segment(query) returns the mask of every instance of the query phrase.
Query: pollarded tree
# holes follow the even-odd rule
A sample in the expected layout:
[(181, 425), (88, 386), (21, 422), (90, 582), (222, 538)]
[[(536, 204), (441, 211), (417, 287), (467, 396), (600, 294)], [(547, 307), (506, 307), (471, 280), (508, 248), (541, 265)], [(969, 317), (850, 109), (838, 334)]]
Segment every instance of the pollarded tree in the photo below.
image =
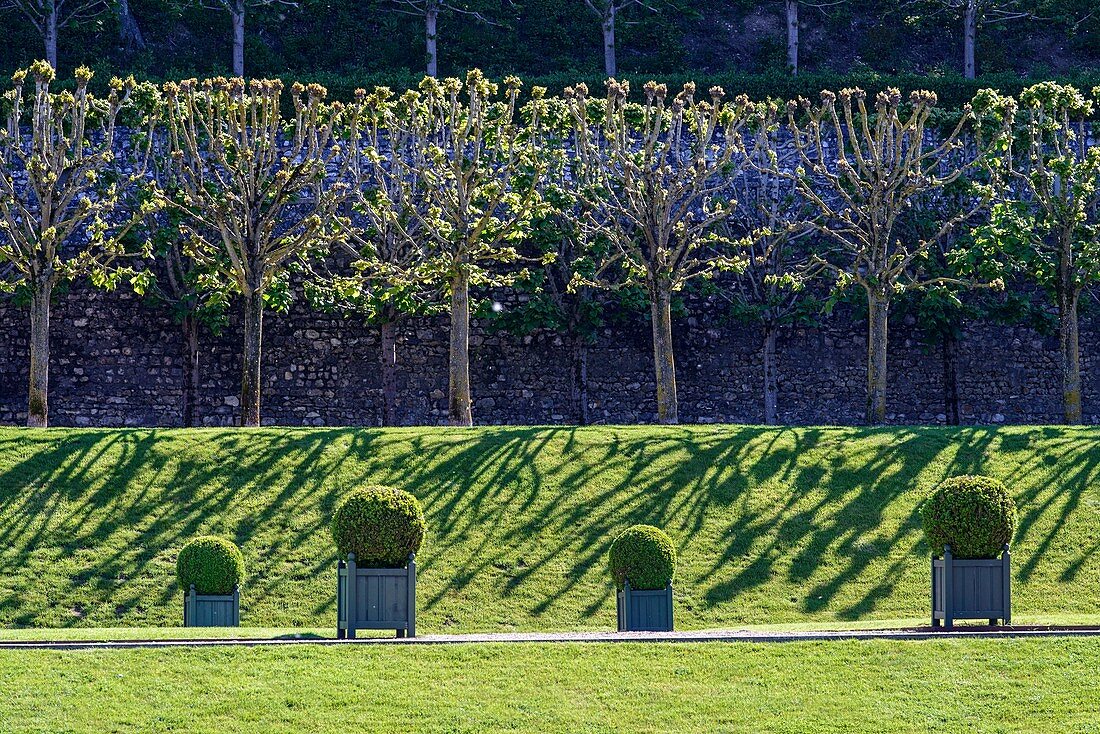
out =
[(419, 95), (410, 92), (395, 100), (390, 89), (381, 86), (368, 95), (364, 90), (355, 90), (358, 113), (349, 117), (348, 141), (350, 161), (347, 171), (351, 210), (341, 221), (346, 236), (338, 242), (337, 257), (351, 264), (349, 270), (315, 268), (305, 287), (310, 300), (318, 307), (360, 316), (379, 329), (381, 349), (382, 425), (390, 426), (399, 424), (397, 385), (397, 340), (400, 323), (410, 316), (425, 316), (445, 311), (439, 268), (427, 238), (421, 236), (423, 223), (428, 214), (422, 184), (417, 180), (423, 169), (414, 161), (413, 130), (401, 123), (419, 102)]
[(997, 160), (993, 171), (1005, 180), (1005, 198), (994, 205), (986, 238), (1007, 249), (1022, 274), (1035, 280), (1052, 295), (1057, 311), (1060, 342), (1064, 421), (1071, 425), (1082, 421), (1082, 406), (1078, 323), (1078, 308), (1081, 295), (1100, 282), (1100, 147), (1089, 146), (1089, 120), (1093, 117), (1100, 88), (1093, 90), (1093, 100), (1072, 86), (1046, 82), (1027, 88), (1020, 96), (1022, 131), (1018, 151)]
[(740, 272), (718, 291), (730, 301), (734, 318), (759, 324), (762, 332), (763, 402), (765, 424), (773, 426), (777, 421), (778, 385), (776, 342), (780, 330), (796, 323), (813, 323), (820, 306), (806, 288), (817, 270), (811, 259), (812, 239), (808, 237), (813, 231), (805, 222), (811, 214), (806, 201), (800, 198), (792, 181), (774, 174), (769, 163), (774, 159), (781, 167), (793, 166), (794, 150), (781, 144), (780, 128), (774, 124), (758, 128), (748, 154), (757, 161), (753, 173), (732, 179), (732, 194), (739, 204), (726, 220), (719, 223), (719, 230), (726, 239), (737, 244), (744, 261)]
[(112, 7), (112, 0), (0, 0), (0, 10), (11, 9), (19, 11), (34, 27), (43, 40), (46, 59), (52, 68), (57, 69), (57, 46), (59, 29), (70, 23), (86, 22), (104, 13)]
[[(522, 259), (514, 245), (526, 235), (532, 218), (542, 209), (537, 184), (546, 167), (531, 137), (540, 123), (537, 112), (546, 90), (533, 88), (528, 122), (520, 121), (517, 101), (521, 85), (519, 78), (507, 77), (503, 94), (477, 70), (469, 71), (465, 85), (458, 79), (424, 78), (417, 91), (402, 96), (392, 125), (399, 130), (400, 150), (391, 145), (373, 149), (393, 193), (375, 200), (380, 213), (423, 253), (417, 254), (416, 277), (426, 282), (441, 283), (449, 299), (449, 423), (461, 426), (473, 425), (469, 366), (470, 286), (508, 285), (516, 275), (507, 268)], [(403, 206), (407, 221), (397, 217), (395, 202), (416, 202), (416, 206)]]
[[(195, 407), (201, 382), (200, 335), (203, 327), (217, 334), (226, 323), (230, 290), (217, 270), (196, 260), (189, 252), (190, 238), (183, 226), (185, 215), (178, 209), (150, 211), (132, 234), (146, 243), (152, 254), (152, 260), (141, 278), (133, 279), (134, 288), (138, 293), (166, 308), (181, 327), (184, 345), (181, 417), (184, 427), (195, 425)], [(180, 194), (179, 175), (165, 135), (156, 134), (150, 148), (148, 175), (154, 187), (151, 193), (155, 201), (158, 190), (169, 192), (168, 197), (173, 198)], [(158, 94), (142, 103), (154, 107), (161, 102)]]
[[(116, 120), (134, 86), (133, 80), (112, 79), (107, 97), (97, 99), (86, 90), (93, 72), (83, 67), (76, 70), (74, 91), (51, 92), (54, 70), (43, 60), (13, 75), (13, 88), (3, 97), (7, 110), (6, 128), (0, 135), (0, 261), (9, 264), (7, 276), (0, 279), (0, 289), (24, 288), (30, 295), (30, 351), (28, 426), (47, 426), (51, 297), (58, 284), (87, 276), (97, 285), (111, 288), (124, 272), (117, 260), (128, 253), (122, 238), (149, 205), (144, 203), (131, 212), (126, 199), (142, 176), (143, 153), (130, 142), (116, 141)], [(28, 75), (34, 86), (29, 95), (25, 90)], [(117, 159), (121, 151), (127, 160)]]
[(325, 103), (326, 90), (319, 85), (293, 85), (294, 118), (285, 119), (280, 110), (281, 81), (218, 78), (201, 82), (192, 79), (163, 86), (166, 131), (176, 177), (173, 187), (156, 189), (156, 196), (171, 211), (178, 212), (188, 242), (187, 253), (241, 297), (243, 333), (241, 407), (241, 425), (258, 426), (260, 419), (262, 325), (265, 305), (286, 306), (290, 266), (321, 252), (341, 236), (337, 219), (347, 188), (339, 179), (346, 160), (335, 134), (342, 124), (343, 105)]
[[(873, 109), (868, 109), (863, 89), (845, 89), (838, 95), (824, 91), (817, 106), (804, 99), (787, 104), (787, 127), (798, 158), (794, 168), (771, 164), (768, 173), (793, 181), (797, 195), (811, 204), (814, 216), (807, 221), (828, 246), (815, 258), (819, 265), (835, 275), (839, 289), (857, 285), (866, 295), (869, 321), (868, 342), (866, 420), (873, 425), (886, 421), (887, 345), (889, 311), (892, 300), (902, 291), (963, 279), (925, 271), (921, 264), (947, 235), (987, 206), (992, 196), (992, 187), (976, 185), (960, 206), (938, 212), (936, 225), (925, 238), (903, 239), (898, 229), (899, 218), (918, 202), (979, 169), (984, 159), (1006, 134), (1011, 102), (980, 95), (981, 107), (1000, 103), (1005, 109), (1000, 127), (973, 125), (976, 114), (969, 104), (953, 129), (941, 133), (929, 124), (937, 103), (934, 92), (912, 92), (906, 106), (898, 89), (889, 89), (875, 96)], [(970, 155), (959, 154), (968, 144)]]
[(727, 219), (737, 204), (728, 194), (729, 180), (746, 162), (742, 131), (754, 108), (743, 95), (726, 104), (721, 87), (711, 87), (707, 100), (696, 100), (694, 84), (689, 83), (669, 101), (667, 86), (647, 82), (644, 105), (629, 104), (629, 83), (608, 80), (606, 100), (592, 101), (584, 84), (564, 91), (573, 116), (571, 172), (578, 182), (578, 192), (589, 209), (585, 221), (593, 236), (606, 238), (615, 251), (595, 274), (579, 281), (602, 286), (640, 285), (645, 288), (651, 309), (659, 423), (678, 423), (678, 412), (671, 310), (672, 296), (693, 279), (710, 277), (719, 270), (734, 269), (741, 263), (731, 243), (716, 232), (716, 224)]

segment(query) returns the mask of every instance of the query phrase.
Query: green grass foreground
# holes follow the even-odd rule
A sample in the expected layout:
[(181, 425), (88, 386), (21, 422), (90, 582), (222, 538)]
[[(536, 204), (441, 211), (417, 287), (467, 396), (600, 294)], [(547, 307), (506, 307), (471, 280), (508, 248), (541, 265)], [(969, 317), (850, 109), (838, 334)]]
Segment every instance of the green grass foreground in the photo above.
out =
[(614, 600), (605, 557), (612, 536), (632, 522), (664, 526), (678, 546), (682, 560), (676, 584), (677, 626), (683, 629), (761, 624), (805, 624), (924, 617), (927, 612), (928, 560), (916, 510), (919, 500), (945, 476), (981, 471), (1006, 481), (1020, 506), (1020, 528), (1014, 549), (1015, 615), (1020, 622), (1041, 615), (1097, 615), (1100, 605), (1100, 428), (908, 429), (718, 427), (651, 427), (422, 429), (102, 430), (0, 430), (0, 627), (133, 627), (180, 624), (182, 601), (173, 576), (176, 549), (199, 533), (225, 534), (241, 544), (252, 576), (243, 590), (242, 622), (248, 626), (329, 628), (334, 620), (335, 555), (327, 524), (339, 493), (370, 483), (387, 483), (414, 492), (424, 503), (430, 533), (419, 558), (419, 629), (424, 633), (525, 630), (607, 629), (614, 626)]
[(88, 652), (0, 651), (0, 728), (5, 734), (182, 731), (208, 734), (305, 731), (321, 734), (349, 732), (774, 732), (1100, 732), (1100, 639), (752, 644), (619, 644), (448, 646), (96, 651)]

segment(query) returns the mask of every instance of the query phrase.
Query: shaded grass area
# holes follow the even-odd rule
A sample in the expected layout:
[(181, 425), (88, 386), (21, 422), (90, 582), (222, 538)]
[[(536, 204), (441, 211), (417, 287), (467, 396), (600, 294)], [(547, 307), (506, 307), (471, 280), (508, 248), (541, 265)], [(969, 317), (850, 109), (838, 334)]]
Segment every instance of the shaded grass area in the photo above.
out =
[(660, 645), (630, 644), (374, 647), (96, 651), (76, 652), (0, 651), (0, 727), (8, 734), (127, 731), (252, 732), (562, 732), (857, 732), (1100, 732), (1100, 680), (1095, 676), (1100, 640), (832, 642), (825, 643)]
[(1100, 614), (1100, 428), (908, 429), (717, 427), (686, 427), (179, 430), (0, 429), (0, 626), (137, 626), (179, 624), (182, 603), (174, 579), (175, 549), (198, 533), (224, 534), (242, 545), (252, 575), (243, 592), (242, 622), (259, 627), (328, 627), (334, 618), (335, 555), (326, 524), (339, 493), (369, 483), (386, 483), (412, 491), (424, 502), (430, 533), (418, 559), (419, 627), (423, 632), (596, 629), (614, 626), (614, 601), (604, 559), (613, 534), (636, 521), (664, 526), (678, 545), (682, 563), (676, 583), (677, 627), (690, 628), (924, 617), (926, 613), (928, 562), (916, 512), (919, 500), (945, 476), (981, 471), (1006, 481), (1019, 503), (1021, 524), (1015, 547), (1015, 616)]

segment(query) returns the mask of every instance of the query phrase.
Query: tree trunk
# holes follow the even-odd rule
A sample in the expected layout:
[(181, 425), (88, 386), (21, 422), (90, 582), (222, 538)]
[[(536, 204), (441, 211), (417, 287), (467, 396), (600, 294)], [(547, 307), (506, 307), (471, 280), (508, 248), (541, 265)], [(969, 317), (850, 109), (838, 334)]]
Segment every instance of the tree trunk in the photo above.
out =
[(974, 79), (976, 74), (975, 53), (978, 8), (977, 7), (977, 0), (967, 0), (964, 15), (964, 78), (969, 79)]
[(887, 353), (889, 300), (885, 294), (868, 293), (869, 321), (868, 340), (866, 421), (869, 425), (880, 425), (886, 422)]
[(588, 425), (590, 421), (588, 399), (588, 345), (584, 336), (574, 335), (573, 339), (572, 370), (572, 396), (580, 425)]
[(436, 77), (438, 72), (437, 35), (438, 10), (434, 9), (429, 9), (426, 14), (425, 18), (426, 22), (426, 49), (427, 75), (431, 77)]
[(55, 3), (50, 3), (48, 11), (44, 19), (43, 32), (43, 36), (46, 58), (52, 67), (56, 70), (58, 65), (57, 54), (58, 31), (57, 24), (58, 19), (56, 5)]
[(799, 8), (800, 0), (786, 0), (787, 47), (787, 59), (788, 67), (793, 75), (797, 76), (798, 72), (799, 58)]
[(944, 406), (947, 425), (956, 426), (961, 424), (958, 383), (958, 340), (955, 334), (951, 329), (947, 329), (943, 334), (941, 346), (943, 373)]
[(616, 45), (615, 34), (615, 8), (613, 3), (609, 3), (607, 11), (602, 22), (602, 28), (604, 51), (605, 73), (610, 77), (614, 77), (617, 73)]
[(468, 273), (463, 267), (452, 277), (451, 290), (451, 320), (449, 354), (449, 409), (448, 418), (451, 426), (473, 426), (472, 416), (469, 362), (469, 303), (468, 299), (469, 277)]
[(397, 411), (396, 349), (397, 335), (395, 321), (386, 321), (380, 325), (381, 349), (381, 381), (383, 401), (382, 426), (393, 426), (398, 424)]
[(671, 292), (666, 286), (657, 286), (651, 296), (651, 307), (658, 415), (658, 423), (665, 425), (678, 424), (678, 409), (674, 354), (673, 349), (671, 322)]
[(130, 9), (129, 0), (117, 0), (116, 12), (119, 24), (119, 36), (124, 48), (129, 51), (138, 50), (145, 50), (146, 46), (141, 30), (136, 18)]
[(198, 333), (199, 327), (198, 320), (192, 313), (183, 318), (182, 327), (184, 334), (186, 352), (184, 362), (182, 421), (185, 427), (191, 427), (195, 425), (195, 406), (200, 382), (199, 371), (199, 362), (200, 358)]
[(260, 426), (261, 371), (263, 301), (262, 294), (254, 290), (244, 298), (242, 368), (241, 405), (241, 425), (247, 427)]
[(30, 359), (27, 427), (48, 427), (48, 391), (50, 340), (50, 304), (53, 287), (52, 281), (36, 284), (31, 300), (29, 353)]
[(246, 8), (243, 2), (235, 2), (231, 10), (233, 33), (233, 48), (232, 53), (233, 75), (244, 78), (244, 44), (245, 16)]
[(778, 328), (773, 324), (765, 323), (763, 345), (762, 349), (763, 363), (764, 399), (764, 419), (766, 425), (777, 425), (777, 412), (778, 376), (776, 366), (776, 340)]
[(1078, 322), (1078, 306), (1079, 292), (1071, 287), (1064, 290), (1059, 297), (1059, 331), (1062, 367), (1064, 422), (1068, 425), (1080, 424), (1083, 418), (1081, 384)]

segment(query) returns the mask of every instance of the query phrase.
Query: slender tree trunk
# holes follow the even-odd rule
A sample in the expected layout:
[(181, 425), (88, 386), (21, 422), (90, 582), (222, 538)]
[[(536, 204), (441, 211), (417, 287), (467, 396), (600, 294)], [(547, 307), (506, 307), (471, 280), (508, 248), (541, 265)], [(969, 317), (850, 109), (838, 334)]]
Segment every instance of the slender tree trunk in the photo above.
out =
[(764, 419), (766, 425), (777, 425), (777, 417), (778, 374), (776, 367), (776, 340), (778, 329), (775, 324), (765, 323), (763, 328), (764, 334), (762, 351), (763, 361), (764, 405)]
[(260, 425), (261, 374), (262, 334), (263, 311), (264, 307), (262, 294), (254, 290), (244, 298), (241, 402), (241, 425), (247, 427), (255, 427)]
[(887, 404), (886, 399), (887, 367), (888, 325), (889, 299), (885, 294), (868, 292), (869, 318), (867, 372), (867, 391), (866, 420), (868, 424), (877, 425), (885, 423)]
[(129, 0), (118, 0), (116, 7), (116, 12), (119, 24), (119, 30), (120, 40), (126, 50), (145, 50), (146, 45), (139, 24), (130, 7)]
[(184, 334), (185, 344), (182, 419), (184, 427), (191, 427), (195, 425), (195, 406), (200, 382), (199, 363), (200, 358), (199, 349), (199, 325), (198, 320), (193, 314), (189, 314), (183, 318), (182, 329)]
[(35, 285), (31, 300), (29, 353), (30, 359), (27, 427), (48, 427), (48, 394), (50, 339), (50, 313), (53, 282), (47, 281)]
[(944, 407), (947, 425), (957, 426), (961, 423), (958, 383), (958, 340), (955, 334), (951, 329), (947, 329), (943, 334), (941, 346), (943, 373)]
[(786, 0), (787, 47), (787, 63), (792, 75), (797, 76), (799, 64), (799, 10), (800, 0)]
[(244, 41), (246, 8), (243, 2), (235, 2), (231, 10), (233, 33), (233, 41), (232, 60), (234, 76), (244, 77)]
[(468, 298), (469, 276), (464, 268), (460, 268), (458, 272), (453, 276), (451, 286), (451, 320), (449, 354), (449, 424), (456, 426), (473, 426), (472, 416), (469, 362), (469, 302)]
[(1079, 292), (1070, 286), (1059, 295), (1059, 331), (1062, 367), (1064, 422), (1068, 425), (1081, 424), (1083, 417), (1081, 387), (1078, 321), (1078, 306)]
[(670, 425), (678, 423), (678, 408), (674, 353), (672, 338), (671, 305), (671, 290), (665, 286), (659, 284), (651, 295), (651, 308), (658, 414), (658, 420), (660, 424)]
[(52, 2), (44, 19), (43, 33), (46, 58), (52, 67), (56, 70), (58, 65), (57, 54), (58, 32), (57, 22), (58, 20), (56, 4)]
[(381, 380), (383, 400), (382, 426), (397, 426), (397, 404), (396, 353), (397, 333), (395, 321), (386, 321), (380, 325), (381, 349)]
[(615, 17), (616, 11), (613, 3), (609, 3), (607, 11), (602, 22), (602, 30), (604, 50), (605, 73), (610, 77), (617, 75), (616, 43), (615, 36)]
[(425, 15), (426, 25), (426, 47), (427, 75), (431, 77), (436, 77), (438, 72), (437, 33), (438, 10), (430, 8)]
[(572, 347), (572, 397), (577, 410), (578, 419), (581, 425), (588, 425), (590, 421), (588, 399), (588, 345), (586, 339), (579, 335), (574, 335)]
[(976, 75), (975, 52), (978, 8), (976, 0), (967, 0), (964, 15), (964, 78), (969, 79), (974, 79)]

